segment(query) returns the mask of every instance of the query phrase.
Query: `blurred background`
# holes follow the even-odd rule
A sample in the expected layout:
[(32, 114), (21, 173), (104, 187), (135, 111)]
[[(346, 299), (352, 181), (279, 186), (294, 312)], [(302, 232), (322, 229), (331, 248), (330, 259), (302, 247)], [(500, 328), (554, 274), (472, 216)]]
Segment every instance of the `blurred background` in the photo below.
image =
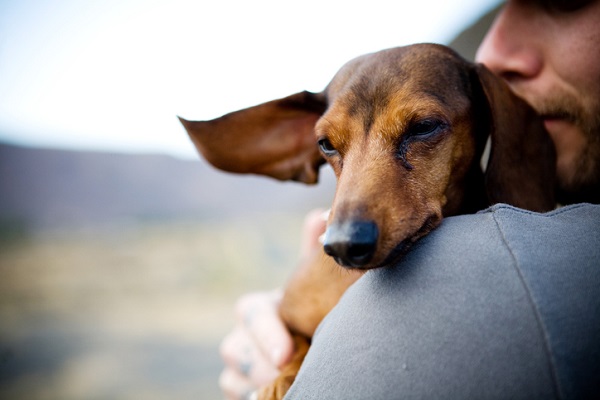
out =
[(344, 62), (364, 53), (417, 42), (448, 43), (470, 60), (500, 0), (392, 2), (380, 0), (363, 3), (307, 0), (301, 3), (269, 0), (242, 1), (126, 0), (84, 1), (0, 0), (0, 399), (220, 399), (218, 342), (233, 325), (233, 302), (244, 292), (281, 286), (296, 264), (302, 218), (312, 208), (329, 206), (336, 180), (325, 166), (319, 186), (313, 187), (217, 172), (198, 158), (176, 115), (191, 119), (212, 119), (225, 113), (304, 90), (321, 91)]

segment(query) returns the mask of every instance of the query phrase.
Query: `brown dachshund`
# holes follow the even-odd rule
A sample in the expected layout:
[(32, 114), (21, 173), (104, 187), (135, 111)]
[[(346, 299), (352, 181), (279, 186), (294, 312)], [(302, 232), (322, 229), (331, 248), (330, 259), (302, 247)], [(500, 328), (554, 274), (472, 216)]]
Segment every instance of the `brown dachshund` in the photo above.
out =
[[(273, 385), (261, 391), (260, 398), (282, 398), (296, 375), (316, 326), (363, 271), (392, 264), (405, 254), (413, 243), (439, 225), (443, 216), (474, 212), (499, 201), (534, 211), (546, 211), (554, 208), (554, 182), (555, 160), (554, 147), (533, 109), (511, 93), (506, 84), (482, 66), (467, 62), (446, 47), (429, 43), (386, 50), (360, 57), (347, 63), (322, 93), (303, 92), (203, 122), (181, 120), (200, 153), (216, 167), (230, 172), (263, 174), (279, 179), (316, 183), (320, 164), (327, 162), (332, 166), (338, 181), (324, 242), (325, 255), (316, 256), (314, 262), (305, 264), (289, 282), (281, 308), (282, 316), (296, 337), (297, 356)], [(487, 139), (491, 136), (491, 150), (484, 174), (480, 163)], [(347, 269), (345, 273), (331, 259)]]

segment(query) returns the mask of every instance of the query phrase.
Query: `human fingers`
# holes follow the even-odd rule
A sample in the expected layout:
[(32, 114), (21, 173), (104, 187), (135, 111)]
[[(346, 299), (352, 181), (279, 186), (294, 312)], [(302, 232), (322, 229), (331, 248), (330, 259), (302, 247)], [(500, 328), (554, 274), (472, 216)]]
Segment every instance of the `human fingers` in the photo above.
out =
[(320, 249), (322, 246), (321, 236), (324, 234), (329, 213), (329, 210), (320, 209), (316, 209), (309, 212), (305, 218), (302, 232), (301, 249), (301, 258), (305, 259), (311, 256), (315, 250)]
[(257, 397), (257, 387), (246, 377), (240, 374), (236, 371), (230, 368), (225, 368), (220, 375), (219, 380), (219, 385), (224, 395), (227, 400), (255, 400)]
[(294, 348), (292, 337), (279, 314), (279, 305), (283, 296), (282, 290), (278, 289), (273, 291), (251, 293), (240, 298), (236, 305), (236, 312), (239, 323), (246, 329), (252, 340), (262, 355), (271, 362), (274, 367), (279, 368), (286, 364), (292, 355)]
[[(233, 375), (229, 376), (231, 382), (237, 387), (238, 383), (249, 384), (254, 388), (261, 386), (270, 382), (278, 375), (278, 369), (263, 353), (258, 347), (254, 339), (243, 326), (237, 326), (232, 332), (225, 337), (221, 344), (220, 350), (221, 356), (226, 366), (226, 368), (236, 372), (237, 376)], [(236, 379), (240, 381), (235, 383)]]

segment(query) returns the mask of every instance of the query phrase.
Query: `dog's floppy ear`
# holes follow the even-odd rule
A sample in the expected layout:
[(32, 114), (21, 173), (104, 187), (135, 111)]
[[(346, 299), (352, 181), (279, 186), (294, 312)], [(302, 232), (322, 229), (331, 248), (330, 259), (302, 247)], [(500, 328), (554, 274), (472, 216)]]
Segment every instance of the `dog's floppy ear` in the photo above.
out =
[[(507, 84), (495, 75), (481, 64), (474, 68), (483, 93), (483, 104), (487, 103), (489, 116), (487, 122), (491, 137), (491, 151), (485, 174), (485, 187), (490, 204), (505, 203), (533, 211), (547, 211), (555, 208), (555, 151), (553, 143), (536, 112), (523, 100), (512, 93)], [(481, 107), (478, 112), (483, 112), (485, 107)]]
[(326, 109), (326, 100), (324, 94), (305, 91), (283, 98), (231, 113), (210, 121), (188, 121), (180, 118), (197, 149), (211, 164), (220, 169), (231, 172), (262, 174), (282, 180), (295, 180), (307, 183), (316, 183), (318, 179), (318, 168), (324, 162), (317, 147), (314, 128), (316, 122)]

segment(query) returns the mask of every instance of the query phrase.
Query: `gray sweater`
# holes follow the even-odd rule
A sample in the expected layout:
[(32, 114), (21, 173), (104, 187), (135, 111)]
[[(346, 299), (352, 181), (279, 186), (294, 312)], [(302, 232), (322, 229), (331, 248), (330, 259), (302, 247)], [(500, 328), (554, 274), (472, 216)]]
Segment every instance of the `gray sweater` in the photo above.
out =
[(350, 288), (337, 306), (320, 325), (311, 349), (296, 381), (286, 399), (551, 399), (600, 398), (600, 205), (578, 204), (544, 214), (532, 213), (505, 205), (497, 205), (477, 214), (446, 218), (440, 227), (419, 242), (406, 258), (393, 267), (371, 271)]

